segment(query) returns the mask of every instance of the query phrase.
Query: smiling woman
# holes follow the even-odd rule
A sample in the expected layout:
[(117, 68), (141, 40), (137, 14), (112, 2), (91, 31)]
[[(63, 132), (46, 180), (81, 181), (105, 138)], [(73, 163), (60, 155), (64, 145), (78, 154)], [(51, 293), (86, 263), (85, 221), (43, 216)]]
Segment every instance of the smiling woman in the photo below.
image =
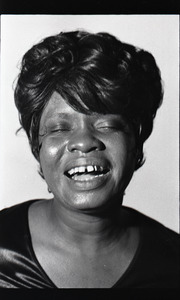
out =
[[(143, 144), (151, 134), (156, 113), (162, 102), (163, 94), (160, 72), (153, 56), (146, 51), (120, 41), (108, 33), (93, 34), (83, 31), (73, 32), (62, 32), (57, 35), (48, 37), (33, 47), (24, 55), (15, 91), (15, 103), (19, 112), (20, 123), (27, 134), (32, 152), (40, 166), (39, 172), (46, 182), (53, 196), (50, 200), (43, 199), (33, 200), (2, 210), (0, 214), (1, 234), (0, 267), (0, 286), (7, 288), (18, 287), (35, 288), (117, 288), (178, 287), (179, 279), (178, 251), (179, 235), (155, 221), (134, 210), (122, 205), (124, 193), (135, 171), (144, 164)], [(13, 227), (13, 234), (7, 225), (10, 221)]]
[(39, 159), (44, 177), (50, 189), (58, 200), (57, 203), (61, 202), (76, 207), (85, 209), (90, 208), (102, 209), (102, 205), (107, 205), (112, 202), (114, 197), (117, 201), (121, 197), (134, 169), (136, 152), (135, 145), (135, 141), (133, 132), (127, 124), (122, 126), (123, 121), (121, 116), (116, 114), (101, 114), (97, 113), (87, 114), (80, 113), (67, 104), (56, 91), (51, 97), (41, 116), (40, 127), (40, 152)]

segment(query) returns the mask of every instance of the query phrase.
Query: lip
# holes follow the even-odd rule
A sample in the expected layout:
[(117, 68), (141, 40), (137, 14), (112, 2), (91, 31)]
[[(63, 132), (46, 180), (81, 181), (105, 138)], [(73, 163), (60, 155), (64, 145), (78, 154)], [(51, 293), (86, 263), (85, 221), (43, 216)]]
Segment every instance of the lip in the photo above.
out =
[(99, 158), (98, 159), (96, 158), (90, 157), (92, 158), (86, 158), (82, 157), (77, 159), (76, 159), (67, 163), (65, 166), (64, 170), (64, 174), (71, 169), (77, 167), (86, 166), (84, 167), (91, 165), (95, 166), (95, 165), (104, 167), (102, 168), (110, 170), (110, 166), (109, 162), (105, 159)]
[(70, 178), (66, 177), (68, 182), (68, 184), (72, 185), (75, 189), (83, 191), (88, 191), (96, 189), (101, 187), (105, 185), (107, 181), (110, 174), (110, 171), (103, 175), (104, 176), (95, 177), (92, 179), (84, 181), (76, 180), (74, 180)]
[[(68, 182), (68, 184), (72, 185), (74, 188), (83, 191), (88, 191), (99, 188), (100, 187), (106, 184), (106, 183), (111, 172), (110, 164), (106, 159), (98, 158), (99, 159), (95, 158), (91, 157), (92, 158), (86, 158), (82, 157), (84, 158), (79, 158), (69, 162), (66, 164), (64, 174)], [(89, 165), (96, 165), (101, 166), (105, 169), (108, 169), (108, 172), (102, 176), (93, 176), (95, 177), (88, 180), (73, 180), (73, 179), (66, 176), (65, 173), (69, 170), (76, 167), (84, 166), (88, 166)]]

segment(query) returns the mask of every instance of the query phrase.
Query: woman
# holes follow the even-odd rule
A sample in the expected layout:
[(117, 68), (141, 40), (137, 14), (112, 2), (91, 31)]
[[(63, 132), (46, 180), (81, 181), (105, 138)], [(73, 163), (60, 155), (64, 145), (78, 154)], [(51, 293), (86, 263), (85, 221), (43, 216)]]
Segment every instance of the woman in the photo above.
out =
[(19, 112), (20, 122), (27, 134), (32, 151), (40, 166), (39, 173), (47, 181), (48, 189), (54, 196), (51, 200), (40, 199), (28, 201), (1, 211), (0, 215), (1, 231), (0, 286), (7, 288), (119, 288), (178, 287), (178, 255), (179, 235), (155, 221), (132, 209), (122, 206), (124, 192), (134, 172), (144, 164), (143, 145), (152, 132), (154, 116), (161, 104), (163, 95), (160, 72), (152, 55), (145, 51), (122, 42), (107, 33), (92, 34), (82, 31), (61, 33), (47, 38), (31, 48), (23, 57), (21, 70), (15, 90), (15, 102)]

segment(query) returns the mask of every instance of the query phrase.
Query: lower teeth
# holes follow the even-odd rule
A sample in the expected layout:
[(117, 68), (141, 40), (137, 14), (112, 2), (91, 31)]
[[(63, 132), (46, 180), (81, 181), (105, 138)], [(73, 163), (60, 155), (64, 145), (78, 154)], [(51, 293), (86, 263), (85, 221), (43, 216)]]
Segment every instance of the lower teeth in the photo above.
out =
[(78, 181), (86, 181), (93, 180), (95, 178), (104, 176), (104, 174), (94, 175), (93, 176), (89, 174), (87, 175), (88, 174), (84, 175), (85, 174), (81, 175), (74, 175), (72, 178), (73, 180)]

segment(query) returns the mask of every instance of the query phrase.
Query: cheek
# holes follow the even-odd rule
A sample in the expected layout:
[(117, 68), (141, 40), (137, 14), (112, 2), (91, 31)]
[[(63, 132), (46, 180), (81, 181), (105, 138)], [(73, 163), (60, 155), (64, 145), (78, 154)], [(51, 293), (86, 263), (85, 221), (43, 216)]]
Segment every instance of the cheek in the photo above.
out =
[(58, 138), (51, 138), (47, 136), (43, 141), (42, 146), (40, 153), (40, 159), (41, 163), (44, 162), (48, 164), (49, 162), (49, 164), (55, 160), (58, 159), (60, 159), (64, 152), (66, 147), (66, 140), (65, 140)]
[(52, 147), (49, 147), (48, 152), (48, 156), (53, 158), (57, 156), (58, 151), (58, 147), (54, 146), (50, 146)]
[(59, 155), (59, 149), (57, 145), (51, 145), (45, 142), (44, 142), (41, 149), (40, 154), (40, 162), (43, 173), (46, 179), (48, 175), (52, 170), (54, 165), (56, 164), (57, 158)]
[(52, 146), (48, 147), (47, 149), (47, 147), (43, 147), (40, 154), (40, 161), (43, 162), (47, 162), (48, 164), (49, 160), (53, 160), (57, 155), (58, 151), (58, 147)]
[(63, 140), (52, 138), (48, 138), (48, 137), (43, 141), (40, 153), (40, 162), (44, 177), (48, 184), (51, 185), (52, 181), (56, 181), (62, 174), (61, 173), (62, 168), (64, 159), (65, 156), (66, 158), (66, 145), (67, 143), (65, 139)]
[(111, 159), (114, 169), (115, 173), (121, 173), (121, 174), (129, 170), (129, 168), (132, 169), (134, 168), (135, 152), (135, 143), (134, 138), (121, 136), (117, 136), (116, 139), (113, 140), (109, 146), (110, 151), (111, 155)]

